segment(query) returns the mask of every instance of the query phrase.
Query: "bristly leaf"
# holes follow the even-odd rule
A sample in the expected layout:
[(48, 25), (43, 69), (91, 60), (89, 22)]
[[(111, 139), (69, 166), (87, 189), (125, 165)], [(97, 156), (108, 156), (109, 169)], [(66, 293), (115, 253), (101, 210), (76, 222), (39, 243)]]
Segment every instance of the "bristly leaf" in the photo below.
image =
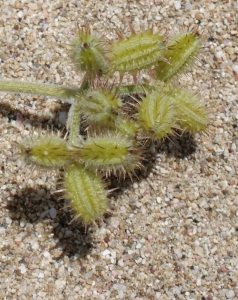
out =
[(69, 156), (69, 151), (65, 140), (53, 134), (47, 134), (45, 135), (38, 134), (27, 137), (19, 144), (20, 151), (21, 149), (21, 154), (26, 162), (32, 164), (43, 167), (48, 168), (59, 168), (63, 166), (68, 163), (70, 159)]
[(175, 89), (171, 95), (172, 103), (174, 104), (174, 108), (178, 119), (178, 123), (182, 130), (187, 131), (193, 134), (197, 132), (205, 130), (207, 126), (209, 121), (208, 112), (206, 106), (202, 105), (199, 98), (194, 94), (182, 88), (177, 88), (179, 89)]
[(107, 175), (113, 173), (117, 175), (122, 175), (124, 176), (126, 172), (133, 172), (136, 168), (140, 167), (140, 152), (135, 145), (134, 140), (123, 135), (119, 133), (110, 132), (106, 135), (93, 137), (89, 137), (85, 142), (83, 142), (81, 147), (75, 147), (72, 151), (72, 158), (79, 162), (83, 162), (88, 167), (96, 171), (101, 171)]
[(111, 126), (115, 123), (115, 118), (118, 114), (122, 105), (121, 100), (113, 93), (107, 90), (99, 88), (100, 89), (90, 90), (86, 93), (81, 96), (82, 100), (80, 104), (81, 111), (86, 119), (88, 124), (103, 126)]
[(90, 81), (94, 81), (92, 80), (100, 76), (105, 73), (107, 66), (106, 49), (106, 45), (104, 41), (100, 38), (96, 36), (91, 34), (90, 30), (88, 25), (84, 25), (86, 26), (78, 32), (77, 37), (72, 40), (71, 45), (71, 58), (73, 62), (76, 66), (78, 70), (86, 73)]
[(149, 68), (157, 62), (161, 58), (162, 52), (162, 37), (158, 34), (154, 34), (149, 30), (144, 32), (133, 34), (126, 38), (120, 39), (116, 42), (112, 44), (110, 50), (108, 54), (110, 62), (109, 67), (112, 72), (117, 71), (121, 73), (128, 72), (136, 72), (145, 69)]
[(165, 47), (166, 49), (163, 53), (163, 57), (168, 60), (168, 62), (161, 60), (156, 63), (154, 72), (155, 78), (161, 80), (165, 81), (182, 72), (196, 57), (200, 51), (202, 44), (202, 40), (200, 36), (197, 31), (190, 31), (184, 32), (179, 34), (175, 36), (167, 43)]
[(101, 181), (101, 179), (90, 170), (86, 170), (83, 166), (74, 164), (70, 164), (65, 168), (64, 177), (64, 183), (66, 190), (65, 197), (71, 200), (69, 206), (74, 210), (75, 214), (75, 219), (81, 218), (86, 225), (91, 222), (95, 221), (97, 219), (102, 217), (106, 211), (107, 207), (107, 200), (106, 193), (104, 185)]
[(164, 138), (173, 133), (173, 129), (176, 123), (175, 114), (173, 106), (170, 100), (169, 94), (163, 92), (159, 90), (154, 90), (151, 94), (147, 94), (142, 100), (138, 107), (138, 112), (137, 117), (138, 123), (145, 133), (149, 134), (149, 136), (156, 139), (160, 139)]
[(138, 124), (134, 120), (127, 117), (122, 116), (118, 116), (115, 120), (115, 127), (117, 131), (118, 131), (122, 134), (129, 138), (133, 138), (135, 139), (139, 128)]

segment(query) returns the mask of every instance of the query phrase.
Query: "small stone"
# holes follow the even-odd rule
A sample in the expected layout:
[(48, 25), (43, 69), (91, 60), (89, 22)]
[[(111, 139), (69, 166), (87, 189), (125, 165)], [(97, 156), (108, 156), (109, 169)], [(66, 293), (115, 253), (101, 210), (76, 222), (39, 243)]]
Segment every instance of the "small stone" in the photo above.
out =
[(140, 186), (137, 185), (139, 184), (135, 182), (134, 184), (133, 182), (133, 188), (136, 189)]
[(56, 289), (63, 289), (66, 284), (66, 281), (64, 280), (57, 280), (56, 279), (55, 284)]
[(50, 215), (50, 216), (52, 219), (56, 218), (57, 212), (55, 208), (53, 207), (51, 207), (49, 211)]
[(213, 126), (221, 126), (223, 122), (222, 121), (221, 119), (216, 119), (218, 120), (215, 120), (213, 124), (215, 125)]
[(25, 219), (22, 219), (20, 222), (20, 226), (21, 228), (25, 227), (26, 223), (27, 223)]
[(37, 182), (38, 185), (44, 185), (45, 183), (42, 179), (38, 179)]
[(174, 289), (175, 293), (179, 295), (180, 293), (181, 295), (181, 286), (175, 286)]
[(238, 64), (233, 64), (232, 67), (233, 71), (238, 74)]
[(18, 18), (22, 18), (23, 17), (23, 13), (21, 9), (17, 14)]
[(50, 253), (48, 251), (44, 251), (43, 256), (44, 254), (45, 259), (46, 258), (50, 257)]
[(228, 166), (225, 166), (225, 169), (229, 172), (233, 171), (232, 170), (232, 168)]
[(32, 242), (32, 248), (33, 250), (37, 250), (39, 247), (39, 245), (37, 241), (33, 241), (35, 242)]
[(63, 236), (67, 237), (71, 236), (73, 232), (70, 230), (66, 230), (65, 233), (65, 235)]
[(181, 5), (180, 1), (174, 1), (174, 6), (176, 10), (179, 10), (181, 7)]
[(93, 275), (94, 274), (90, 271), (86, 273), (85, 272), (85, 277), (86, 279), (90, 279)]
[(49, 212), (49, 210), (47, 210), (45, 211), (40, 214), (40, 218), (43, 219), (44, 219)]
[(235, 296), (235, 294), (233, 290), (230, 290), (226, 293), (226, 297), (229, 299), (233, 299)]
[(137, 201), (138, 200), (134, 197), (130, 197), (129, 200), (129, 204), (131, 205), (135, 205)]
[(44, 278), (44, 274), (45, 273), (41, 272), (38, 274), (38, 278)]
[(196, 254), (197, 254), (202, 257), (204, 256), (204, 251), (202, 247), (198, 246), (194, 248), (196, 249), (195, 250)]
[(107, 249), (103, 251), (102, 255), (105, 256), (110, 254), (111, 252)]
[(235, 51), (234, 53), (234, 48), (232, 47), (226, 47), (225, 50), (225, 52), (229, 54), (230, 55), (234, 55)]
[(168, 174), (169, 172), (169, 171), (163, 168), (160, 168), (160, 172), (163, 174)]
[(38, 7), (36, 3), (31, 3), (31, 1), (28, 5), (29, 9), (36, 10), (38, 9)]
[(214, 10), (215, 6), (215, 4), (213, 3), (211, 3), (208, 8), (210, 10)]
[(21, 273), (21, 274), (25, 274), (27, 270), (27, 269), (24, 264), (21, 264), (19, 267), (19, 269)]
[(126, 286), (122, 284), (117, 284), (117, 290), (120, 291), (125, 291), (126, 290)]
[(125, 266), (124, 265), (124, 263), (122, 259), (121, 258), (118, 262), (118, 265), (121, 267)]
[(201, 286), (201, 278), (198, 278), (196, 281), (196, 285), (199, 286)]
[(6, 217), (6, 223), (10, 225), (12, 223), (12, 219), (10, 217)]
[(158, 202), (156, 203), (161, 203), (162, 200), (161, 197), (157, 197), (156, 201)]
[(112, 270), (112, 275), (114, 278), (118, 276), (118, 272), (116, 270)]
[(119, 23), (118, 22), (118, 18), (115, 14), (111, 19), (111, 22), (115, 24)]
[(64, 125), (66, 124), (67, 118), (67, 112), (65, 111), (60, 111), (59, 114), (59, 122)]
[(227, 272), (227, 269), (224, 265), (220, 267), (220, 271), (224, 273), (225, 272)]
[(178, 249), (174, 249), (174, 251), (178, 258), (181, 258), (182, 256), (182, 254), (180, 250)]
[(202, 18), (200, 13), (198, 11), (195, 13), (195, 17), (197, 20), (201, 20), (201, 18)]
[(186, 1), (185, 6), (185, 10), (191, 10), (192, 8), (192, 6), (190, 2), (188, 1)]
[(207, 205), (207, 202), (204, 198), (199, 204), (200, 209), (201, 208)]

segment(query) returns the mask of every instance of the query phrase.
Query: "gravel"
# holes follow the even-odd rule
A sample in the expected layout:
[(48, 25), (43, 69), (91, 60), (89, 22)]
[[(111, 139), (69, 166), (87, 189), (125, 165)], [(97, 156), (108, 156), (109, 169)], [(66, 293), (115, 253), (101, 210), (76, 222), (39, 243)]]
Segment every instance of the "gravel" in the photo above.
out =
[(0, 165), (0, 299), (68, 299), (132, 299), (136, 300), (153, 299), (167, 300), (178, 299), (190, 299), (213, 300), (238, 299), (238, 260), (237, 256), (238, 238), (238, 197), (237, 192), (238, 156), (237, 152), (238, 142), (238, 109), (237, 66), (238, 42), (237, 20), (238, 6), (237, 1), (150, 1), (146, 0), (132, 1), (109, 0), (101, 1), (50, 0), (26, 1), (5, 0), (0, 2), (1, 20), (0, 32), (1, 40), (0, 62), (1, 78), (53, 83), (70, 85), (79, 83), (83, 76), (76, 73), (68, 57), (69, 44), (78, 27), (86, 21), (94, 31), (111, 39), (116, 37), (116, 28), (128, 35), (129, 29), (124, 17), (130, 18), (135, 29), (144, 30), (153, 24), (155, 30), (163, 29), (170, 33), (184, 26), (189, 27), (199, 23), (200, 30), (205, 32), (204, 52), (197, 64), (188, 75), (179, 77), (181, 84), (199, 94), (209, 108), (211, 121), (205, 133), (195, 135), (194, 140), (186, 136), (182, 139), (162, 143), (155, 157), (154, 166), (134, 182), (120, 183), (118, 192), (113, 194), (109, 203), (112, 214), (108, 216), (98, 225), (89, 226), (86, 232), (80, 222), (70, 223), (72, 216), (64, 207), (66, 203), (56, 194), (58, 173), (54, 171), (43, 172), (38, 169), (33, 170), (22, 163), (16, 155), (15, 143), (41, 126), (63, 130), (67, 108), (59, 101), (41, 96), (0, 93), (1, 108)]

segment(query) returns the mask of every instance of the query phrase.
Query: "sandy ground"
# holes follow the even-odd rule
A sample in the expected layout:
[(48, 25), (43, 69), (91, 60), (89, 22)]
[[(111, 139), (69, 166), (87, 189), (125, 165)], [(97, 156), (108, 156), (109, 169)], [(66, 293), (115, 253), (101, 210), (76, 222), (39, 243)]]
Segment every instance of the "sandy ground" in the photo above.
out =
[(157, 149), (151, 166), (135, 182), (117, 183), (120, 188), (110, 199), (110, 207), (114, 213), (106, 217), (99, 227), (91, 226), (85, 235), (83, 226), (78, 222), (70, 223), (72, 215), (63, 208), (65, 203), (55, 194), (57, 173), (33, 171), (13, 155), (16, 151), (14, 142), (29, 134), (30, 130), (48, 126), (62, 131), (64, 127), (64, 117), (68, 107), (57, 100), (44, 97), (0, 93), (0, 161), (1, 165), (0, 174), (0, 299), (11, 300), (40, 299), (133, 299), (137, 300), (154, 299), (166, 300), (179, 299), (221, 300), (226, 299), (238, 299), (238, 199), (237, 192), (238, 156), (237, 152), (238, 142), (237, 122), (238, 118), (238, 95), (237, 91), (238, 65), (237, 21), (238, 1), (128, 1), (112, 0), (98, 1), (55, 0), (23, 1), (8, 0), (0, 2), (1, 19), (0, 34), (1, 39), (0, 66), (1, 78), (74, 85), (80, 82), (82, 75), (76, 73), (68, 57), (70, 40), (86, 20), (94, 31), (115, 39), (115, 29), (119, 28), (125, 34), (130, 32), (124, 17), (130, 18), (136, 31), (144, 30), (153, 24), (155, 30), (161, 28), (169, 33), (184, 26), (189, 27), (199, 23), (200, 30), (205, 32), (204, 53), (197, 66), (186, 76), (179, 78), (181, 84), (198, 93), (209, 108), (211, 120), (206, 133), (195, 135), (194, 139), (184, 138), (163, 144)]

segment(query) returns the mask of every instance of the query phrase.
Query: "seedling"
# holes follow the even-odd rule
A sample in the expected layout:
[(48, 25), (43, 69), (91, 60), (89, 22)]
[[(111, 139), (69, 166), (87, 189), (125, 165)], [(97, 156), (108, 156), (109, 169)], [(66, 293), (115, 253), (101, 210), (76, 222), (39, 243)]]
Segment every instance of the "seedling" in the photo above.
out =
[[(72, 103), (68, 116), (67, 127), (69, 134), (67, 140), (51, 133), (44, 135), (31, 135), (18, 144), (23, 159), (28, 163), (43, 168), (54, 168), (63, 170), (63, 182), (65, 189), (65, 197), (71, 201), (69, 205), (75, 212), (75, 219), (81, 218), (85, 225), (103, 217), (107, 209), (107, 193), (103, 179), (113, 174), (119, 177), (133, 174), (138, 168), (142, 168), (142, 153), (146, 151), (144, 139), (162, 140), (178, 132), (187, 131), (191, 134), (205, 130), (208, 123), (208, 110), (200, 101), (197, 95), (177, 85), (175, 80), (192, 64), (201, 50), (202, 44), (202, 38), (197, 29), (188, 30), (177, 34), (167, 41), (165, 37), (150, 30), (137, 33), (131, 27), (131, 33), (129, 37), (125, 37), (119, 31), (117, 40), (112, 42), (93, 34), (86, 24), (76, 35), (71, 44), (70, 56), (77, 70), (85, 75), (80, 86), (70, 87), (13, 81), (0, 80), (0, 91), (19, 93), (38, 94), (57, 98)], [(127, 85), (122, 85), (124, 75), (131, 75), (135, 84)], [(146, 72), (150, 79), (145, 82), (138, 80), (140, 72)], [(115, 72), (119, 72), (120, 78), (116, 84)], [(127, 98), (134, 103), (128, 104)], [(133, 98), (128, 97), (133, 94)]]

